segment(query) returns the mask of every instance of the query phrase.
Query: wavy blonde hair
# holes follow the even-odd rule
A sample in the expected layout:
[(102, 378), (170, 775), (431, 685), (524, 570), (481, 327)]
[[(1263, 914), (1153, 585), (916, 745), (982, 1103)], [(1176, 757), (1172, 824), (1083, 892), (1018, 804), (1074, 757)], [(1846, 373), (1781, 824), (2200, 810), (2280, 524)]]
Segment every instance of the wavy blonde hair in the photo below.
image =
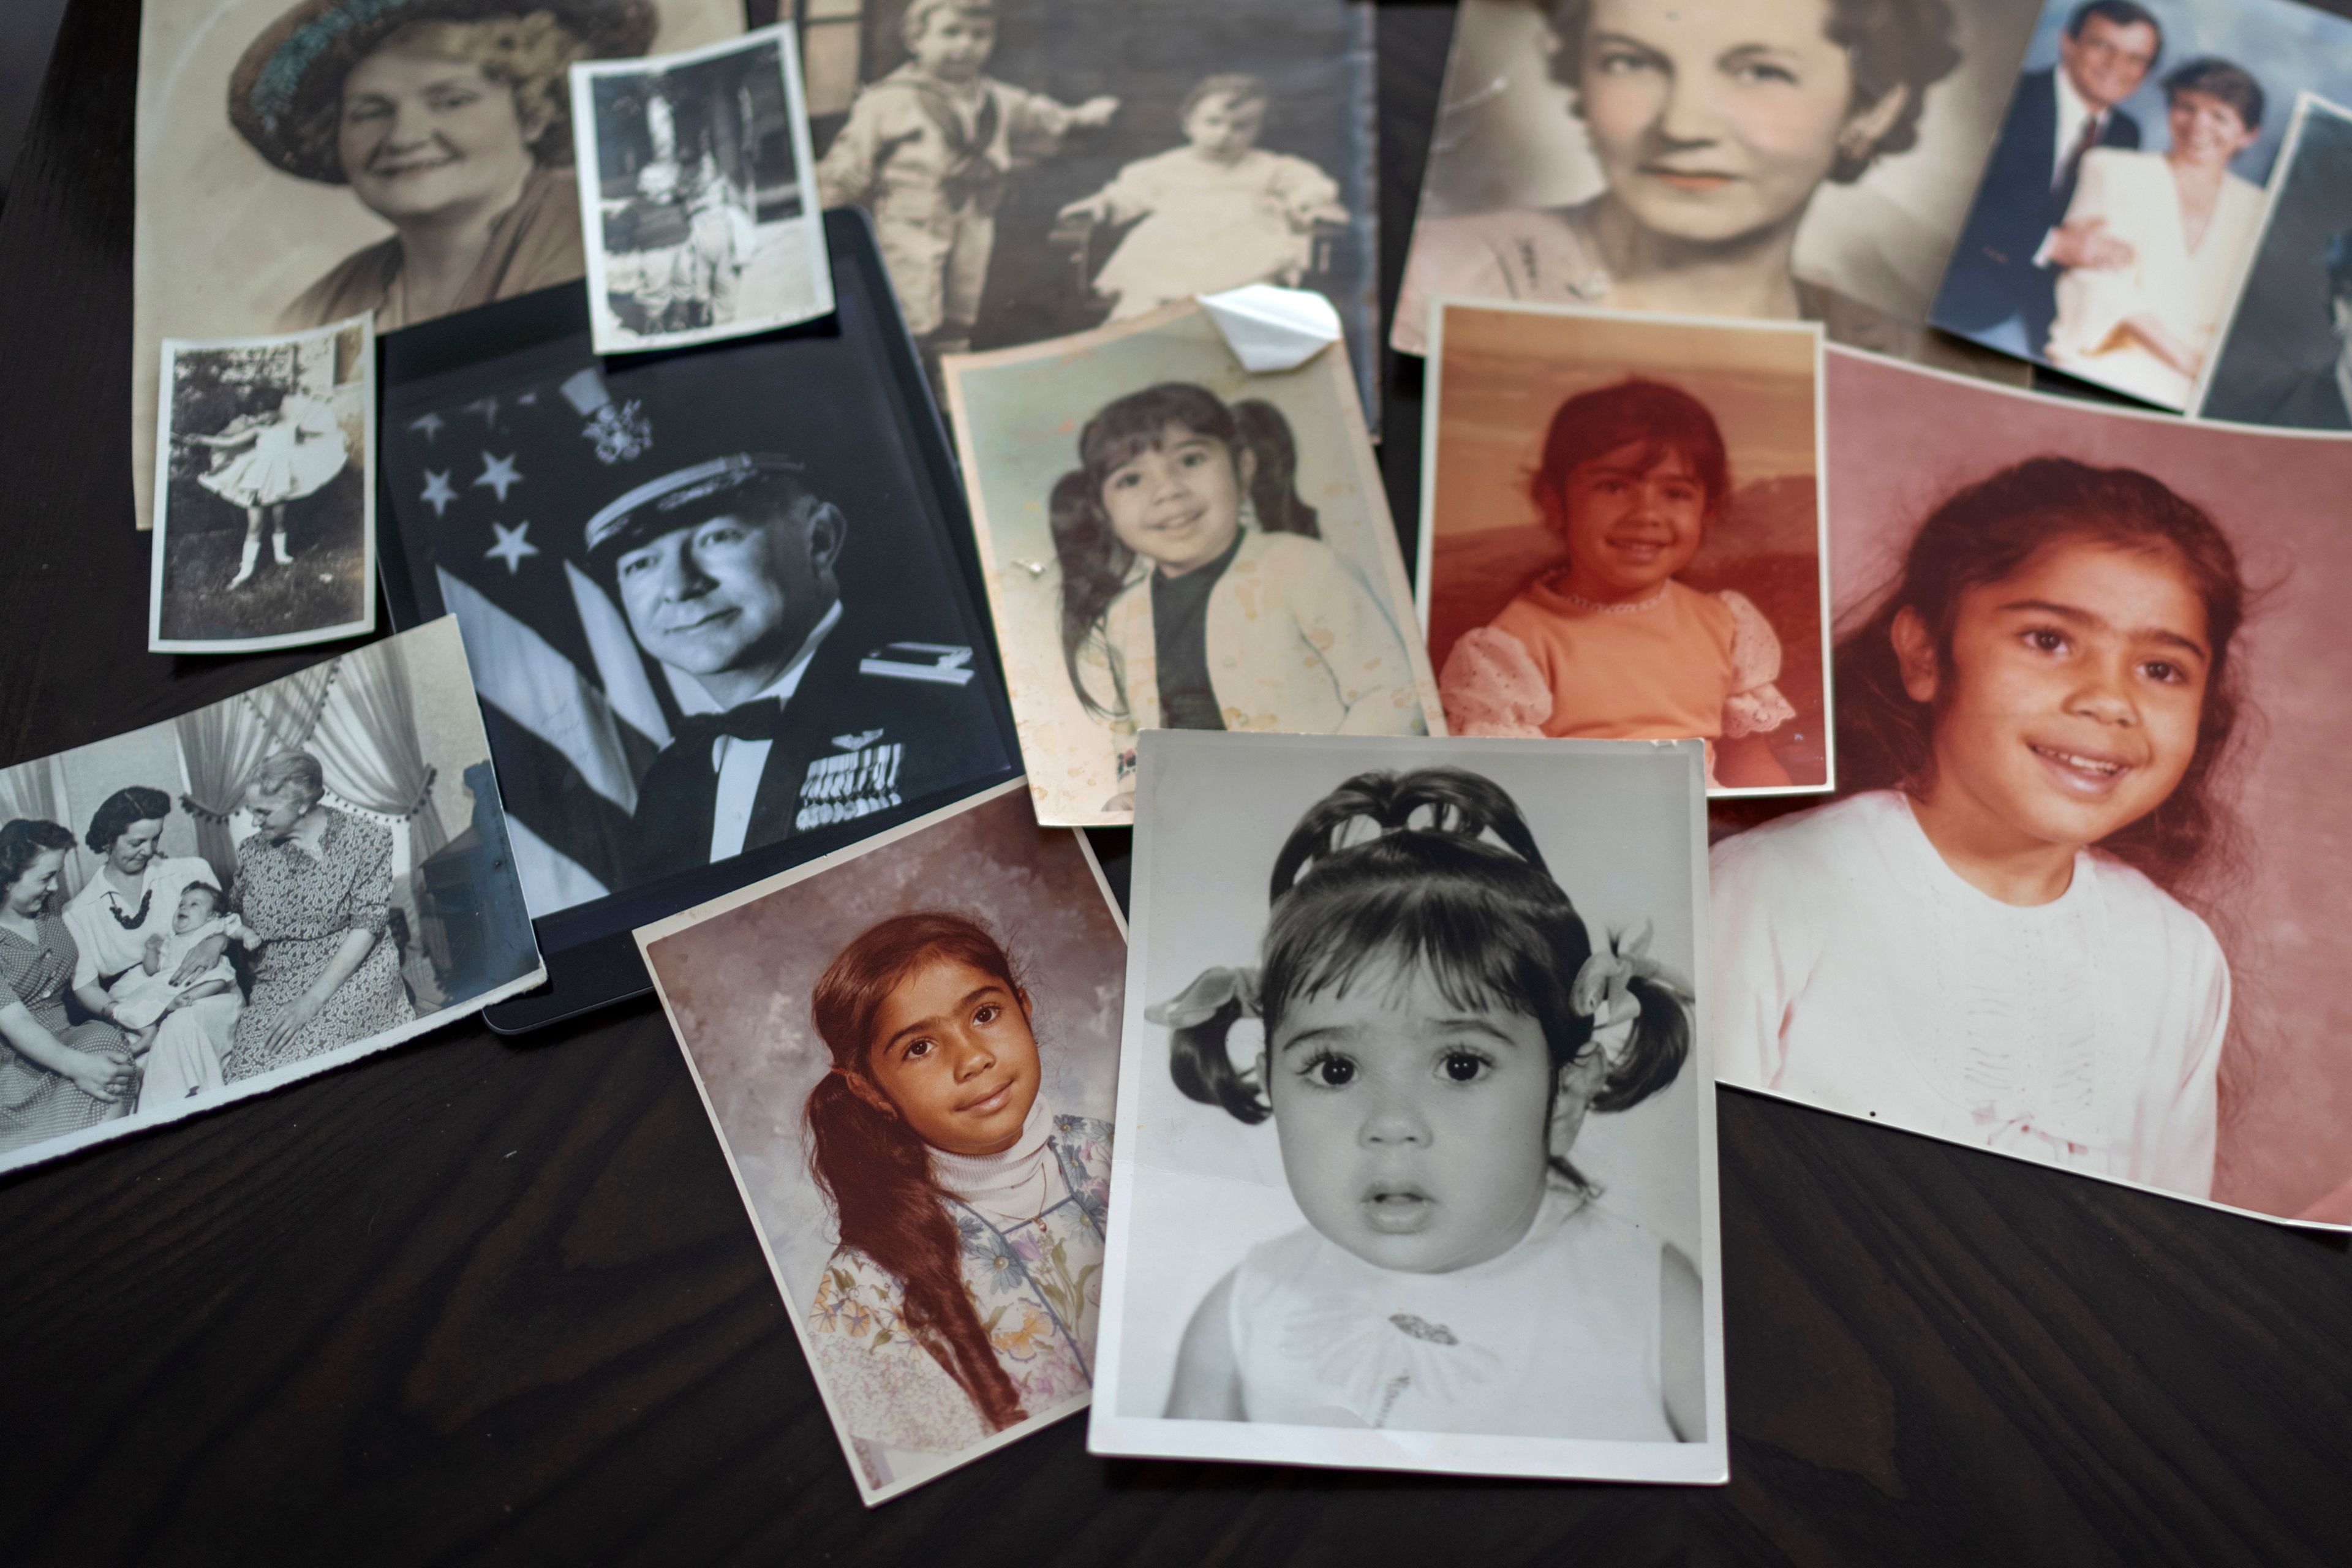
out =
[(548, 10), (539, 10), (517, 16), (498, 16), (475, 21), (422, 20), (397, 28), (372, 51), (417, 54), (473, 64), (488, 79), (511, 89), (528, 143), (541, 164), (561, 165), (572, 163), (568, 68), (590, 54), (588, 44)]

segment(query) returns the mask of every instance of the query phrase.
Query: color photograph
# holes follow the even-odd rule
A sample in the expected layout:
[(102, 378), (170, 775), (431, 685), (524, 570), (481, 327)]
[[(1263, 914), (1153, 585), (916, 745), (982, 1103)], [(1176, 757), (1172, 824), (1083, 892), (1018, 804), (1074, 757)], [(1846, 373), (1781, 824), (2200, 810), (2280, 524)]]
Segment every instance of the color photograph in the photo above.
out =
[(2166, 410), (2185, 410), (2242, 280), (2264, 208), (2264, 195), (2298, 91), (2352, 95), (2352, 21), (2284, 0), (2049, 0), (1931, 318), (1939, 328)]
[(1722, 1082), (2080, 1173), (2278, 1219), (2352, 1225), (2352, 1068), (2337, 1045), (2348, 1023), (2336, 954), (2309, 935), (2352, 921), (2338, 874), (2345, 827), (2325, 779), (2352, 731), (2352, 660), (2340, 632), (2352, 562), (2339, 507), (2352, 489), (2352, 439), (2208, 426), (2008, 391), (1832, 351), (1828, 359), (1832, 547), (1840, 562), (1835, 647), (1840, 799), (1771, 820), (1718, 810), (1713, 859), (1717, 1073)]
[(1668, 8), (1636, 0), (1464, 0), (1391, 342), (1400, 353), (1423, 353), (1428, 300), (1441, 296), (1537, 301), (1622, 310), (1819, 321), (1832, 342), (1983, 374), (2015, 374), (1996, 358), (1928, 331), (1925, 322), (2032, 26), (2037, 0), (1697, 0)]
[(1438, 301), (1428, 357), (1419, 601), (1450, 734), (1528, 738), (1701, 739), (1707, 742), (1711, 794), (1781, 793), (1830, 787), (1832, 749), (1826, 676), (1828, 574), (1820, 389), (1821, 330), (1815, 325), (1624, 316), (1543, 306)]
[(356, 1060), (539, 984), (543, 977), (456, 623), (446, 618), (163, 723), (0, 771), (0, 975), (11, 991), (0, 1011), (0, 1172), (213, 1109)]
[(877, 1505), (1085, 1407), (1093, 1384), (1125, 952), (1123, 925), (1081, 834), (1040, 828), (1019, 781), (638, 931), (638, 941), (866, 1503)]
[(1435, 687), (1414, 629), (1411, 597), (1383, 489), (1345, 360), (1328, 349), (1289, 373), (1245, 371), (1208, 311), (1186, 303), (1072, 339), (946, 362), (949, 398), (1021, 742), (1042, 821), (1113, 826), (1131, 820), (1136, 735), (1151, 728), (1357, 734), (1442, 733)]
[(1702, 1033), (1708, 1009), (1703, 758), (1698, 743), (1157, 734), (1146, 735), (1132, 870), (1132, 916), (1101, 1348), (1088, 1448), (1096, 1454), (1542, 1478), (1720, 1483), (1727, 1479), (1712, 1080)]

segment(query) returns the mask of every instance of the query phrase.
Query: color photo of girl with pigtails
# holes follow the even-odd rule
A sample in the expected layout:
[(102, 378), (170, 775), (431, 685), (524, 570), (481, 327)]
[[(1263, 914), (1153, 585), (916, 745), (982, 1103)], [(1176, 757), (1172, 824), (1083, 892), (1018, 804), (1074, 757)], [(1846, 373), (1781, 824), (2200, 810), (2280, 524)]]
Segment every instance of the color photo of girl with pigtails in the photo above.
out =
[(1132, 821), (1137, 736), (1153, 729), (1370, 735), (1444, 734), (1444, 720), (1352, 380), (1336, 347), (1286, 373), (1245, 372), (1203, 308), (1188, 302), (1054, 343), (947, 359), (944, 370), (1014, 714), (1041, 822), (1109, 826)]
[(1560, 1478), (1720, 1483), (1727, 1477), (1705, 942), (1704, 750), (1698, 742), (1200, 736), (1163, 731), (1142, 737), (1111, 1233), (1090, 1447), (1097, 1453)]
[(1109, 1176), (1112, 1096), (1124, 971), (1124, 929), (1081, 835), (1040, 828), (1020, 781), (638, 932), (640, 945), (774, 1272), (865, 1501), (875, 1505), (1085, 1405), (1091, 1394)]

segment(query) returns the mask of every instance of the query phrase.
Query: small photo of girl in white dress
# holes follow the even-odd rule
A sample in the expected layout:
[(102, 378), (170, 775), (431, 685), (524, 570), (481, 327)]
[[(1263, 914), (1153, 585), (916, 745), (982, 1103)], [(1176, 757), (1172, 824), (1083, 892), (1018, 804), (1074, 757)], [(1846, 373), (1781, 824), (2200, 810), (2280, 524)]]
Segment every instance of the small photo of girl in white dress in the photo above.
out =
[(1079, 218), (1127, 229), (1094, 279), (1095, 291), (1111, 303), (1110, 320), (1125, 320), (1175, 300), (1261, 282), (1297, 287), (1309, 266), (1317, 225), (1343, 229), (1350, 218), (1337, 181), (1308, 160), (1257, 147), (1270, 105), (1271, 91), (1261, 79), (1244, 74), (1218, 74), (1202, 79), (1186, 94), (1178, 114), (1186, 144), (1128, 163), (1099, 191), (1063, 208), (1063, 220)]
[(1836, 647), (1842, 784), (1859, 793), (1721, 841), (1713, 851), (1717, 1068), (1721, 1080), (2024, 1158), (2202, 1198), (2214, 1188), (2219, 1074), (2230, 1024), (2231, 979), (2224, 951), (2194, 906), (2233, 837), (2220, 777), (2238, 731), (2242, 700), (2233, 651), (2249, 598), (2231, 544), (2206, 512), (2147, 472), (2042, 456), (2001, 468), (1948, 493), (1917, 526), (1893, 585)]
[[(1180, 1205), (1164, 1196), (1129, 1194), (1120, 1349), (1127, 1384), (1097, 1404), (1096, 1443), (1102, 1451), (1223, 1453), (1207, 1424), (1401, 1435), (1393, 1444), (1332, 1447), (1300, 1432), (1292, 1449), (1255, 1455), (1330, 1464), (1376, 1452), (1408, 1468), (1420, 1435), (1698, 1447), (1710, 1440), (1706, 1316), (1700, 1256), (1635, 1217), (1679, 1212), (1636, 1180), (1685, 1190), (1704, 1158), (1694, 1137), (1666, 1163), (1584, 1164), (1589, 1124), (1645, 1106), (1693, 1070), (1696, 997), (1690, 980), (1651, 951), (1658, 926), (1686, 931), (1699, 844), (1696, 747), (1660, 752), (1566, 744), (1565, 765), (1517, 773), (1572, 798), (1605, 750), (1654, 766), (1639, 783), (1682, 804), (1681, 874), (1653, 886), (1614, 865), (1601, 877), (1620, 909), (1651, 888), (1658, 918), (1612, 931), (1580, 911), (1512, 793), (1477, 766), (1506, 747), (1459, 745), (1475, 765), (1349, 769), (1376, 754), (1425, 763), (1457, 745), (1192, 741), (1180, 752), (1156, 736), (1144, 765), (1148, 832), (1176, 828), (1183, 848), (1138, 847), (1138, 916), (1165, 924), (1138, 945), (1138, 973), (1152, 971), (1151, 943), (1232, 952), (1171, 994), (1150, 994), (1129, 1031), (1122, 1072), (1158, 1075), (1137, 1097), (1137, 1175), (1214, 1163), (1228, 1183), (1254, 1180), (1254, 1171), (1205, 1152), (1231, 1136), (1213, 1123), (1272, 1124), (1284, 1184), (1303, 1225), (1276, 1228), (1286, 1203), (1269, 1192), (1265, 1223), (1213, 1250), (1171, 1232)], [(1340, 778), (1297, 819), (1270, 865), (1271, 906), (1258, 947), (1191, 893), (1204, 784), (1261, 800), (1276, 745)], [(1162, 1448), (1103, 1447), (1105, 1417), (1110, 1414), (1154, 1425)], [(1160, 1357), (1181, 1323), (1163, 1405), (1151, 1410), (1138, 1356)], [(1525, 1447), (1523, 1473), (1580, 1474)], [(1171, 1270), (1169, 1249), (1198, 1251), (1198, 1269)]]

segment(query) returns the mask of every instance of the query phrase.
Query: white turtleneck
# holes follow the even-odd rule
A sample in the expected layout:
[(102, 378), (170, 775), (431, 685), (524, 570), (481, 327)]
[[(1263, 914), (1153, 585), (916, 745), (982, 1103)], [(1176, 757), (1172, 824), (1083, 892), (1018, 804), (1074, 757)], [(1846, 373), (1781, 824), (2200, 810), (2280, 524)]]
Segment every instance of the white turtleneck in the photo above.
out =
[(974, 1208), (1006, 1225), (1034, 1221), (1054, 1197), (1053, 1156), (1047, 1141), (1053, 1120), (1041, 1095), (1032, 1103), (1015, 1143), (999, 1153), (977, 1156), (958, 1155), (934, 1147), (930, 1152), (935, 1177), (940, 1186)]

